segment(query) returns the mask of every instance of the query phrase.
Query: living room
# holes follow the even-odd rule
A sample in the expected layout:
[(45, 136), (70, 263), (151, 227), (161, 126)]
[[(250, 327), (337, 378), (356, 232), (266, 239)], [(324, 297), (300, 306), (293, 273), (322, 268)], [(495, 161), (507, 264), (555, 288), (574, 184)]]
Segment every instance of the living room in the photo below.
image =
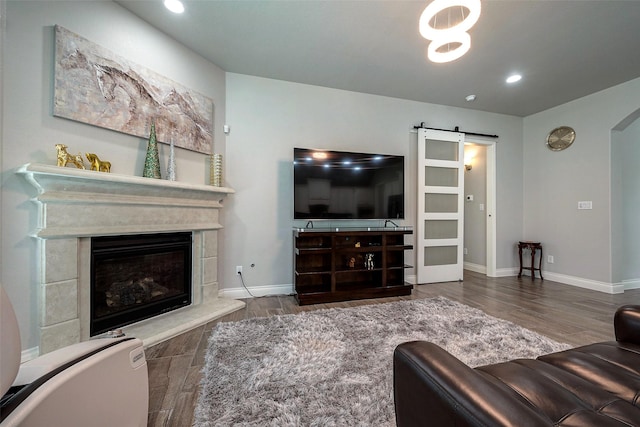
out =
[[(241, 298), (248, 296), (234, 268), (243, 265), (243, 280), (254, 295), (292, 294), (292, 227), (305, 225), (292, 222), (291, 150), (297, 146), (404, 155), (406, 159), (406, 194), (416, 193), (417, 135), (412, 127), (423, 122), (438, 128), (470, 130), (499, 136), (496, 166), (496, 275), (515, 276), (518, 267), (517, 240), (534, 239), (543, 242), (545, 253), (555, 256), (553, 265), (543, 260), (544, 279), (611, 294), (638, 287), (640, 273), (633, 260), (640, 251), (632, 236), (638, 227), (628, 214), (638, 202), (617, 184), (633, 169), (630, 159), (637, 158), (637, 148), (623, 142), (637, 140), (640, 91), (639, 77), (536, 113), (522, 116), (489, 112), (228, 72), (164, 34), (116, 2), (2, 1), (4, 25), (2, 37), (2, 284), (16, 308), (26, 361), (38, 354), (40, 313), (37, 243), (31, 236), (36, 225), (37, 208), (31, 201), (35, 192), (15, 170), (28, 163), (55, 165), (55, 144), (65, 143), (72, 152), (95, 152), (112, 163), (112, 173), (140, 177), (148, 140), (52, 116), (54, 25), (60, 25), (99, 45), (210, 97), (214, 104), (214, 151), (224, 157), (224, 185), (236, 191), (224, 200), (219, 235), (218, 280), (222, 297)], [(195, 184), (208, 184), (209, 156), (179, 149), (176, 155), (178, 181)], [(543, 142), (550, 130), (568, 124), (577, 131), (576, 143), (560, 153), (549, 150)], [(402, 226), (415, 224), (415, 201), (408, 196)], [(592, 200), (593, 210), (577, 210), (577, 202)], [(160, 156), (166, 164), (168, 145), (160, 144)], [(224, 124), (231, 128), (225, 135)]]

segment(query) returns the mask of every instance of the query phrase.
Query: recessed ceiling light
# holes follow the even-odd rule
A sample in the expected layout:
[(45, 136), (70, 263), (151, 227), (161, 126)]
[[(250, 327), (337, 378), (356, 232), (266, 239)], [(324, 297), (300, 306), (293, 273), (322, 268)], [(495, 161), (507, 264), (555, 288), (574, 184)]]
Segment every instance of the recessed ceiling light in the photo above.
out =
[(185, 9), (183, 3), (179, 0), (164, 0), (164, 4), (167, 9), (174, 13), (183, 13)]
[(467, 96), (466, 95), (465, 99), (467, 102), (471, 102), (475, 101), (476, 97), (476, 95), (472, 94)]
[(522, 78), (522, 76), (518, 74), (515, 74), (510, 76), (506, 79), (507, 84), (508, 83), (514, 83), (520, 81)]

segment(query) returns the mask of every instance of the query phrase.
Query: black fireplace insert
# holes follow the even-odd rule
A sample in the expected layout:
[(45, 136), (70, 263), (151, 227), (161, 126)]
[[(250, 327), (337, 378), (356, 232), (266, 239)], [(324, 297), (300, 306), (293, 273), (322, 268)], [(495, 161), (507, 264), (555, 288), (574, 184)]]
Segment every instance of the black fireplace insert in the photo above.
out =
[(91, 241), (91, 312), (90, 335), (92, 336), (192, 304), (192, 234), (188, 232), (171, 233), (111, 236), (93, 237)]

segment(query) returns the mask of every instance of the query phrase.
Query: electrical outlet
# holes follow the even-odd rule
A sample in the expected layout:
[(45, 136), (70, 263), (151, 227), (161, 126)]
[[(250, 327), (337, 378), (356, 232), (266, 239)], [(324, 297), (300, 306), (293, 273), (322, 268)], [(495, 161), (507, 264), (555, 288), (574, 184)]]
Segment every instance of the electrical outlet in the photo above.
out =
[(240, 266), (236, 266), (236, 274), (238, 275), (242, 274), (243, 267), (239, 265)]
[(554, 263), (554, 256), (552, 255), (548, 255), (547, 259), (547, 263), (552, 264)]

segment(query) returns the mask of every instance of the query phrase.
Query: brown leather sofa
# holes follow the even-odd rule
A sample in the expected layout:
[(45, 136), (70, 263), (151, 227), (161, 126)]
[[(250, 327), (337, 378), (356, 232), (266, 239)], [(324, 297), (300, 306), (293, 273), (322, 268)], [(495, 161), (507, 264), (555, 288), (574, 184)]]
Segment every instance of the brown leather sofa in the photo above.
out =
[(538, 426), (640, 426), (640, 305), (619, 307), (614, 317), (614, 325), (616, 341), (597, 343), (539, 357), (535, 360), (521, 359), (472, 369), (435, 344), (421, 341), (399, 344), (394, 353), (394, 394), (397, 426), (401, 427), (412, 426), (515, 426), (519, 427)]

